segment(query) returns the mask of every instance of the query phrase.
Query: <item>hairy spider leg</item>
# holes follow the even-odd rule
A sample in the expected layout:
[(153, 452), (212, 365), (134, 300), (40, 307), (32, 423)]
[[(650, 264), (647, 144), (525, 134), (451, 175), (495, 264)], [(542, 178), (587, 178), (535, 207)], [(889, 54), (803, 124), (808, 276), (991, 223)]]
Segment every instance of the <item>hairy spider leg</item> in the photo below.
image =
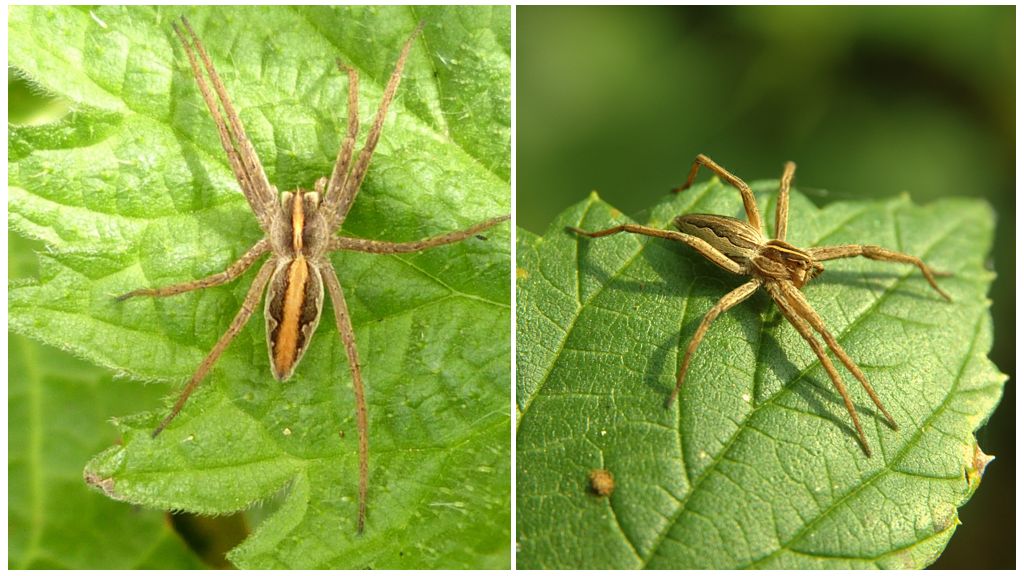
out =
[(465, 239), (511, 218), (509, 214), (497, 217), (492, 218), (463, 230), (450, 232), (419, 240), (400, 243), (348, 237), (335, 237), (330, 240), (329, 247), (330, 251), (343, 250), (386, 254), (409, 253), (457, 242)]
[(789, 300), (794, 309), (818, 332), (832, 351), (863, 386), (875, 405), (884, 415), (894, 430), (899, 430), (899, 426), (883, 405), (879, 397), (861, 370), (853, 361), (828, 330), (822, 319), (808, 302), (801, 291), (791, 284), (780, 283), (780, 288)]
[(780, 185), (776, 208), (776, 230), (775, 238), (778, 240), (785, 240), (788, 226), (789, 194), (790, 186), (796, 168), (796, 164), (790, 161), (785, 164), (783, 174), (780, 180)]
[(671, 191), (677, 193), (687, 189), (692, 185), (701, 166), (705, 166), (734, 187), (740, 192), (749, 224), (759, 232), (763, 232), (761, 217), (752, 190), (744, 181), (716, 163), (704, 154), (698, 154), (693, 163), (686, 182)]
[(589, 232), (575, 227), (568, 227), (567, 229), (579, 235), (594, 238), (625, 232), (655, 237), (677, 241), (686, 244), (700, 253), (710, 261), (727, 271), (737, 274), (744, 274), (744, 269), (738, 264), (726, 256), (703, 239), (676, 231), (666, 230), (632, 224), (623, 224), (607, 229), (593, 232)]
[(318, 190), (323, 196), (322, 210), (327, 214), (337, 213), (342, 200), (342, 193), (345, 189), (345, 182), (348, 176), (351, 161), (359, 128), (358, 105), (358, 95), (359, 77), (358, 72), (354, 67), (346, 66), (338, 59), (337, 64), (340, 69), (346, 72), (348, 76), (347, 129), (345, 137), (339, 149), (334, 167), (324, 190)]
[(425, 24), (421, 21), (403, 46), (394, 70), (385, 88), (380, 105), (364, 145), (358, 156), (354, 165), (342, 184), (340, 174), (337, 179), (332, 176), (332, 184), (342, 187), (337, 191), (329, 185), (327, 193), (329, 198), (337, 197), (336, 206), (334, 200), (329, 206), (329, 210), (324, 213), (330, 229), (335, 229), (342, 224), (348, 213), (366, 174), (369, 163), (379, 139), (389, 105), (393, 99), (402, 78), (402, 71), (414, 40)]
[(223, 352), (246, 324), (257, 307), (276, 264), (276, 260), (272, 258), (263, 264), (249, 289), (241, 307), (229, 326), (199, 366), (179, 396), (170, 413), (163, 420), (152, 433), (152, 437), (157, 437), (172, 420), (178, 415), (190, 396), (219, 358)]
[(265, 237), (251, 247), (245, 254), (223, 271), (197, 280), (156, 288), (138, 289), (118, 296), (114, 299), (119, 302), (136, 296), (166, 297), (199, 289), (221, 285), (240, 277), (260, 256), (270, 251), (270, 242)]
[(851, 398), (835, 367), (822, 346), (815, 337), (809, 325), (791, 305), (778, 281), (769, 281), (763, 284), (784, 315), (810, 346), (822, 364), (841, 396), (858, 435), (858, 439), (865, 454), (870, 457), (872, 453)]
[(367, 504), (369, 466), (368, 421), (368, 411), (366, 406), (364, 386), (355, 338), (355, 335), (343, 290), (337, 278), (337, 274), (329, 260), (325, 259), (321, 266), (324, 282), (332, 302), (337, 328), (346, 351), (353, 380), (353, 388), (356, 399), (357, 426), (359, 437), (359, 483), (357, 532), (362, 533), (364, 528)]
[[(182, 16), (181, 21), (192, 40), (191, 44), (177, 24), (172, 22), (172, 27), (184, 47), (198, 87), (215, 123), (230, 164), (242, 191), (265, 232), (270, 232), (271, 211), (280, 210), (274, 187), (269, 182), (257, 154), (245, 132), (240, 119), (232, 104), (224, 86), (205, 48), (186, 18)], [(213, 95), (202, 74), (193, 49), (193, 45), (201, 58), (223, 108), (227, 123), (221, 115)]]
[(934, 275), (948, 276), (949, 273), (936, 272), (926, 265), (920, 258), (872, 245), (861, 245), (851, 244), (835, 246), (810, 248), (806, 251), (817, 261), (863, 256), (873, 260), (897, 262), (901, 263), (912, 264), (918, 267), (932, 288), (948, 301), (952, 301), (951, 297), (937, 285)]
[(676, 385), (666, 401), (666, 406), (671, 405), (676, 398), (683, 384), (693, 354), (705, 335), (713, 321), (722, 313), (750, 297), (761, 284), (761, 280), (751, 280), (726, 294), (707, 312), (690, 341), (686, 349), (683, 361), (677, 373)]

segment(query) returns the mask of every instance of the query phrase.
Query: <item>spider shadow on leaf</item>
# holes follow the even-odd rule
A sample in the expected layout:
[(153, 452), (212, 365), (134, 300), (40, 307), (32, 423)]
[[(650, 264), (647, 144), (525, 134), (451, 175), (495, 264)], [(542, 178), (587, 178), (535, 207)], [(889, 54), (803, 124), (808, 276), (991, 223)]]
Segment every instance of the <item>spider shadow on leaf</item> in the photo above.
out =
[[(774, 398), (787, 390), (797, 394), (810, 406), (807, 411), (795, 406), (785, 406), (792, 411), (798, 411), (827, 420), (835, 425), (845, 434), (854, 439), (858, 437), (857, 432), (845, 416), (842, 398), (828, 380), (807, 373), (820, 368), (820, 361), (809, 357), (808, 362), (802, 369), (792, 360), (793, 354), (801, 349), (791, 350), (783, 345), (773, 333), (779, 326), (783, 330), (792, 329), (768, 297), (764, 296), (763, 309), (759, 309), (766, 329), (762, 331), (758, 362), (766, 363), (778, 380), (779, 386), (769, 390), (763, 388), (764, 378), (755, 381), (752, 402), (755, 408), (766, 402), (780, 402)], [(856, 411), (869, 419), (882, 417), (876, 410), (861, 401), (853, 401)], [(756, 302), (761, 295), (755, 295), (749, 302)]]
[[(682, 245), (651, 239), (643, 239), (643, 246), (639, 250), (648, 270), (661, 277), (656, 282), (625, 278), (621, 275), (612, 276), (606, 267), (590, 258), (591, 251), (604, 249), (591, 242), (581, 242), (579, 248), (580, 273), (595, 278), (599, 284), (609, 290), (626, 292), (640, 296), (630, 298), (638, 315), (643, 317), (642, 307), (660, 301), (662, 311), (666, 299), (674, 303), (669, 307), (676, 326), (667, 332), (664, 339), (650, 349), (642, 388), (655, 392), (658, 397), (666, 397), (671, 392), (678, 361), (686, 344), (693, 335), (705, 312), (724, 294), (736, 286), (738, 278), (720, 269)], [(758, 326), (749, 322), (739, 322), (746, 342), (756, 341)], [(663, 410), (663, 401), (654, 404), (659, 412)]]
[(901, 297), (905, 297), (926, 302), (934, 302), (934, 296), (927, 292), (903, 285), (902, 280), (898, 272), (871, 271), (863, 272), (851, 270), (836, 270), (826, 268), (825, 272), (818, 278), (814, 279), (808, 286), (821, 285), (832, 285), (836, 287), (849, 287), (876, 297), (884, 293), (897, 294)]
[[(177, 213), (173, 217), (191, 217), (198, 223), (198, 230), (204, 231), (205, 235), (216, 236), (222, 240), (219, 244), (230, 248), (233, 252), (222, 260), (212, 261), (208, 258), (211, 254), (205, 250), (202, 259), (195, 259), (209, 264), (209, 269), (203, 269), (200, 273), (210, 273), (222, 270), (241, 256), (247, 247), (255, 243), (262, 235), (259, 225), (252, 217), (251, 209), (246, 206), (244, 197), (240, 194), (236, 183), (230, 180), (230, 168), (223, 164), (224, 176), (219, 179), (212, 174), (208, 165), (201, 159), (204, 154), (198, 143), (176, 127), (173, 134), (178, 143), (177, 157), (183, 160), (184, 166), (179, 170), (172, 171), (167, 178), (171, 195), (171, 201)], [(192, 123), (199, 126), (187, 134), (195, 134), (209, 127), (202, 123)], [(211, 150), (208, 154), (217, 154), (217, 150)], [(206, 242), (203, 247), (210, 248), (210, 243)]]

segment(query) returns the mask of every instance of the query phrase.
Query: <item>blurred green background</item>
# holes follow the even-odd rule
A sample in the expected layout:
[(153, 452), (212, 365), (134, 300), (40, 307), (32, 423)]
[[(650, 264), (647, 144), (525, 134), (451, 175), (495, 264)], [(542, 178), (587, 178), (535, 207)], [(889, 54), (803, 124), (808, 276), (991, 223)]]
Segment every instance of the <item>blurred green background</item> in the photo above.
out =
[(992, 267), (999, 273), (991, 294), (996, 336), (992, 359), (1009, 376), (1002, 403), (978, 438), (984, 451), (996, 456), (975, 496), (960, 512), (962, 524), (934, 568), (1013, 568), (1015, 560), (1014, 315), (1015, 7), (517, 7), (516, 121), (516, 224), (541, 235), (555, 215), (593, 191), (624, 212), (634, 216), (684, 180), (695, 154), (704, 153), (747, 181), (778, 178), (785, 160), (798, 162), (795, 185), (819, 204), (862, 197), (886, 197), (907, 190), (918, 204), (951, 194), (986, 198), (996, 210), (998, 221)]

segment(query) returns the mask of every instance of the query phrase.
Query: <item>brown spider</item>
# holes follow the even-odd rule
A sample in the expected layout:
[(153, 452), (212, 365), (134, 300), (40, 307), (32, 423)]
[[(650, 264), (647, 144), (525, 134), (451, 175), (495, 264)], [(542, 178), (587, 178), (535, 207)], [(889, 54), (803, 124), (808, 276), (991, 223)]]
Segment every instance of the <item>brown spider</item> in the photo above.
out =
[(626, 232), (663, 238), (684, 243), (718, 266), (732, 273), (751, 277), (749, 281), (725, 295), (704, 316), (687, 347), (677, 377), (676, 385), (665, 404), (672, 405), (682, 385), (692, 356), (711, 324), (719, 315), (752, 295), (758, 287), (764, 287), (788, 320), (813, 349), (841, 396), (858, 434), (863, 451), (870, 457), (871, 451), (850, 397), (836, 369), (811, 329), (818, 332), (832, 351), (863, 386), (873, 402), (884, 415), (892, 428), (898, 431), (898, 426), (860, 370), (827, 329), (821, 318), (810, 305), (799, 289), (825, 269), (819, 261), (859, 256), (876, 260), (900, 262), (918, 266), (929, 284), (948, 301), (951, 297), (936, 284), (933, 271), (916, 257), (871, 245), (848, 245), (800, 249), (785, 241), (788, 218), (788, 193), (796, 167), (793, 162), (786, 163), (781, 180), (776, 210), (776, 237), (769, 240), (762, 232), (761, 218), (751, 188), (744, 182), (702, 154), (696, 157), (685, 184), (673, 191), (678, 192), (691, 187), (701, 165), (706, 166), (740, 191), (748, 222), (729, 217), (709, 214), (688, 214), (676, 217), (673, 222), (678, 232), (631, 224), (625, 224), (594, 232), (570, 228), (575, 233), (590, 237), (599, 237)]
[[(490, 219), (466, 229), (411, 242), (398, 243), (336, 236), (332, 233), (342, 225), (361, 185), (384, 123), (386, 113), (399, 85), (403, 68), (413, 41), (422, 28), (422, 22), (405, 41), (364, 146), (350, 167), (358, 128), (358, 75), (355, 69), (338, 64), (349, 79), (347, 131), (330, 178), (319, 178), (313, 192), (302, 190), (281, 194), (270, 184), (206, 50), (185, 17), (180, 20), (189, 37), (175, 24), (171, 25), (183, 45), (199, 89), (217, 127), (222, 144), (241, 189), (265, 235), (239, 259), (222, 272), (195, 281), (158, 288), (134, 290), (118, 297), (119, 301), (138, 296), (164, 297), (233, 281), (265, 253), (272, 255), (259, 269), (238, 313), (182, 391), (171, 411), (151, 434), (155, 437), (179, 414), (186, 401), (254, 312), (266, 287), (265, 313), (271, 372), (279, 382), (290, 378), (308, 346), (321, 315), (325, 285), (332, 302), (337, 327), (346, 350), (353, 383), (359, 439), (359, 501), (357, 531), (363, 532), (368, 482), (368, 425), (363, 383), (352, 324), (343, 291), (327, 254), (341, 250), (389, 254), (414, 252), (463, 240), (510, 218), (506, 215)], [(216, 100), (200, 69), (197, 52), (216, 94)]]

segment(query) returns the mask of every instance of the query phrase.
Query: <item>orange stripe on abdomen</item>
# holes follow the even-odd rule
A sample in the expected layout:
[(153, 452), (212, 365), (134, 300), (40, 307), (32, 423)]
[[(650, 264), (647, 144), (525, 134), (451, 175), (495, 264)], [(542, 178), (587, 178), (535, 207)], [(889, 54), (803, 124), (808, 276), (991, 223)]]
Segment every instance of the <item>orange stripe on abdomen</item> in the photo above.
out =
[(292, 216), (292, 237), (293, 249), (297, 254), (301, 252), (303, 247), (304, 215), (303, 197), (301, 193), (297, 191), (293, 197)]
[(278, 374), (288, 374), (296, 360), (300, 336), (300, 321), (305, 302), (306, 288), (309, 276), (308, 266), (305, 257), (300, 254), (291, 263), (287, 272), (287, 285), (282, 305), (282, 317), (276, 333), (276, 339), (274, 343), (274, 362)]

